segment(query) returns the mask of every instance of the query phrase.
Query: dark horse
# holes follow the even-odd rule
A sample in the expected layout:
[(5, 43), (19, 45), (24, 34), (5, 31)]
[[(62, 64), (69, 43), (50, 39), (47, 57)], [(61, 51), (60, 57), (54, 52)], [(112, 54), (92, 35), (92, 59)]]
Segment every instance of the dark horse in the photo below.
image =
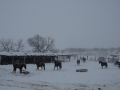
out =
[(85, 63), (86, 62), (86, 58), (85, 57), (81, 57), (81, 61), (83, 61)]
[(102, 70), (104, 65), (106, 68), (108, 67), (107, 62), (105, 62), (99, 61), (99, 64), (101, 64)]
[(117, 64), (120, 69), (120, 62), (116, 61), (115, 64), (116, 66)]
[(44, 62), (38, 63), (40, 62), (35, 62), (35, 63), (37, 67), (36, 71), (37, 69), (38, 71), (40, 66), (42, 71), (43, 67), (45, 71), (45, 63)]
[(86, 62), (86, 58), (83, 57), (83, 62), (85, 63)]
[(13, 71), (16, 72), (17, 67), (20, 71), (20, 75), (22, 72), (22, 68), (24, 67), (26, 70), (26, 64), (13, 64)]
[(80, 60), (77, 60), (77, 65), (81, 64), (80, 63)]
[(54, 71), (56, 66), (58, 70), (58, 66), (60, 70), (62, 67), (62, 63), (60, 61), (56, 61), (55, 59), (54, 64)]

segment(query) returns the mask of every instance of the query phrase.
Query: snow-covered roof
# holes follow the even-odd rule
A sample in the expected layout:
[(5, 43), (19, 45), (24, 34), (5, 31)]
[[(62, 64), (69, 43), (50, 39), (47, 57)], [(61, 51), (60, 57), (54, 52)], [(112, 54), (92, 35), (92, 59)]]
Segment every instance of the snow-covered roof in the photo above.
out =
[(0, 52), (0, 55), (15, 56), (17, 56), (15, 55), (20, 56), (30, 55), (37, 56), (52, 56), (65, 55), (70, 55), (67, 53), (42, 53), (28, 52)]

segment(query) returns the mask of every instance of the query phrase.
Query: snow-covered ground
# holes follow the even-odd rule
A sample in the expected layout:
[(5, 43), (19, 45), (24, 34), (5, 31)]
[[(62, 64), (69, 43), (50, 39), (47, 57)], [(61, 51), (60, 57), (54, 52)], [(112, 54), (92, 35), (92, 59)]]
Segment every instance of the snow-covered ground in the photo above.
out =
[[(108, 63), (108, 68), (106, 69), (107, 68), (102, 69), (100, 64), (96, 61), (88, 61), (85, 63), (81, 62), (80, 65), (78, 65), (76, 64), (76, 60), (72, 59), (70, 60), (72, 61), (62, 62), (62, 69), (60, 70), (56, 70), (58, 69), (53, 70), (54, 66), (54, 64), (52, 63), (46, 63), (46, 70), (36, 70), (36, 65), (32, 64), (27, 64), (27, 69), (25, 69), (31, 73), (27, 75), (23, 74), (20, 74), (18, 68), (17, 71), (18, 72), (14, 73), (12, 72), (13, 68), (13, 66), (11, 65), (0, 65), (0, 90), (100, 90), (97, 88), (100, 88), (102, 90), (120, 90), (120, 70), (117, 66), (113, 66), (113, 64), (112, 63)], [(88, 69), (88, 72), (76, 72), (76, 69)]]

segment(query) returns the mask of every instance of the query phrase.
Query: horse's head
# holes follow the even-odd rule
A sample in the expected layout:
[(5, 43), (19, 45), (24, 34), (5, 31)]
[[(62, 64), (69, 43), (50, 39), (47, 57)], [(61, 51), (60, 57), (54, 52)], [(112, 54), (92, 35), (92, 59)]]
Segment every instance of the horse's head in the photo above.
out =
[(103, 61), (99, 61), (99, 65), (101, 62)]
[(118, 62), (117, 60), (115, 63), (116, 65), (120, 63)]
[(24, 67), (26, 70), (26, 67), (27, 69), (26, 64), (21, 64), (21, 67)]
[(33, 63), (37, 65), (39, 63), (37, 61)]
[(55, 61), (54, 59), (53, 63), (57, 63), (56, 59)]

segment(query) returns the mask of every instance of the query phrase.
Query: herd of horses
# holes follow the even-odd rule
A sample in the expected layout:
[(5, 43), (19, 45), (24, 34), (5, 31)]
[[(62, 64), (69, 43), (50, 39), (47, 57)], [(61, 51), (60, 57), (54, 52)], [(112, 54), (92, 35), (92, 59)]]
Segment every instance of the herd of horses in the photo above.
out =
[[(99, 64), (101, 64), (102, 69), (104, 65), (107, 69), (108, 65), (107, 62), (105, 62), (99, 61)], [(113, 64), (116, 66), (118, 66), (119, 69), (120, 67), (120, 62), (118, 61), (117, 61)]]
[[(107, 62), (103, 61), (99, 61), (99, 65), (100, 63), (103, 70), (103, 65), (106, 69), (108, 66)], [(120, 69), (120, 62), (118, 61), (117, 61), (113, 64), (119, 67)], [(86, 62), (86, 59), (84, 58), (82, 58), (81, 61)], [(77, 65), (81, 64), (80, 63), (80, 60), (77, 60)]]
[[(20, 70), (20, 75), (22, 72), (23, 67), (25, 70), (26, 68), (26, 64), (22, 63), (23, 64), (19, 63), (13, 63), (13, 70), (15, 73), (17, 68), (18, 69)], [(40, 66), (42, 71), (43, 68), (45, 71), (45, 63), (43, 62), (37, 62), (33, 63), (36, 64), (37, 68), (36, 70), (40, 70), (39, 69)], [(62, 67), (62, 63), (60, 61), (56, 61), (55, 59), (54, 64), (54, 70), (55, 70), (56, 66), (58, 70), (58, 66), (60, 70)]]
[[(102, 70), (104, 65), (107, 69), (108, 65), (107, 62), (99, 61), (99, 64), (101, 64)], [(118, 61), (117, 61), (113, 64), (119, 67), (117, 68), (120, 68), (120, 62)]]
[[(26, 66), (26, 64), (22, 63), (23, 64), (19, 63), (13, 63), (13, 70), (15, 73), (17, 68), (18, 69), (20, 70), (20, 75), (22, 72), (23, 67), (24, 69), (28, 68)], [(45, 63), (43, 62), (39, 63), (41, 62), (37, 62), (33, 63), (36, 64), (37, 68), (36, 70), (40, 70), (39, 69), (40, 66), (42, 71), (43, 68), (45, 71)], [(63, 68), (62, 67), (62, 63), (60, 61), (56, 61), (55, 59), (54, 64), (54, 71), (57, 66), (57, 71), (59, 66), (59, 69)], [(103, 65), (106, 69), (108, 66), (107, 62), (103, 61), (105, 62), (102, 61), (99, 61), (99, 65), (100, 63), (103, 70)], [(113, 64), (116, 65), (120, 68), (120, 62), (117, 61)], [(86, 59), (84, 58), (82, 58), (81, 61), (86, 62)], [(77, 60), (77, 65), (81, 64), (80, 63), (80, 60)]]
[(82, 61), (85, 63), (86, 62), (86, 58), (82, 57), (84, 58), (80, 58), (80, 60), (77, 60), (77, 64), (79, 65), (81, 60)]

